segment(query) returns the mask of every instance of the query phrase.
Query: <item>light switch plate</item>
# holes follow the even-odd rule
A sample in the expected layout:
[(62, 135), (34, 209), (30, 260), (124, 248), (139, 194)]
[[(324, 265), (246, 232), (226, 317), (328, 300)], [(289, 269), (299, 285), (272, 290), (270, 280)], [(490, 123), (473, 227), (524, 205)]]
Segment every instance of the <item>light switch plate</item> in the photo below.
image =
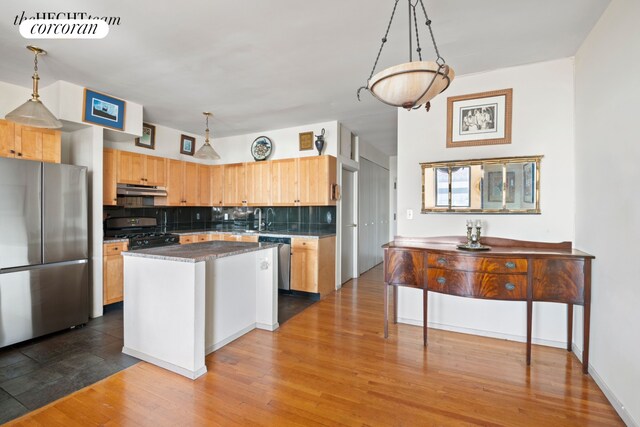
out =
[(411, 209), (407, 209), (406, 216), (407, 214), (407, 219), (409, 220), (413, 219), (413, 210)]

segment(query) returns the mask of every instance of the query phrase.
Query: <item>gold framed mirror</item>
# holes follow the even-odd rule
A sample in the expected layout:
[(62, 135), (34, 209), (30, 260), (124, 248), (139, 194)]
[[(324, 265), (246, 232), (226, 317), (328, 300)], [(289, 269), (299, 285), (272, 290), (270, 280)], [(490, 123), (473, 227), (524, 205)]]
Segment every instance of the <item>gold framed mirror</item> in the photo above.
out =
[(540, 163), (543, 156), (509, 157), (422, 163), (422, 213), (479, 213), (502, 214), (540, 214)]

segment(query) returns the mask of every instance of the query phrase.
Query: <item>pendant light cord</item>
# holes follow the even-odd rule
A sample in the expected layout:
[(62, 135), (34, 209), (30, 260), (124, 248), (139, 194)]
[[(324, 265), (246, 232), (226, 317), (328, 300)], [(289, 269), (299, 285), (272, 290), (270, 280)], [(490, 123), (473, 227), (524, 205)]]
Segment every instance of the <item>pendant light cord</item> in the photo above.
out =
[(436, 63), (442, 65), (446, 63), (444, 59), (440, 54), (435, 40), (434, 33), (431, 26), (432, 22), (429, 18), (426, 9), (424, 5), (423, 0), (418, 0), (420, 4), (424, 14), (426, 21), (425, 23), (429, 30), (434, 49), (437, 56)]

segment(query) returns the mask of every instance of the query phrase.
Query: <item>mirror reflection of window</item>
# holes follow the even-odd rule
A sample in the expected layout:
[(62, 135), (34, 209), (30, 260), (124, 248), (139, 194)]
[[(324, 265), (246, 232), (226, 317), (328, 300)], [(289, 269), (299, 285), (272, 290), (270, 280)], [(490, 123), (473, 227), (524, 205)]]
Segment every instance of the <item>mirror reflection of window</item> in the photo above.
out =
[(449, 207), (449, 168), (436, 168), (436, 206), (441, 207)]
[(453, 167), (451, 170), (451, 207), (470, 207), (470, 191), (471, 187), (470, 176), (470, 167)]

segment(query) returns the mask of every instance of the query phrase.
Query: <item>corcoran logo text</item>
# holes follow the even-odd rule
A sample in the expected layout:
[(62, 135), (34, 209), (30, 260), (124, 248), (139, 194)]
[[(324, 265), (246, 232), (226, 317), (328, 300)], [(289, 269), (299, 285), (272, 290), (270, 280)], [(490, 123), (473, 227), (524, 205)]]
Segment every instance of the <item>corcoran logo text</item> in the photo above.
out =
[(22, 13), (15, 16), (14, 25), (19, 25), (20, 34), (25, 38), (32, 39), (100, 39), (105, 37), (109, 32), (110, 25), (120, 25), (120, 17), (94, 16), (86, 12), (38, 12), (28, 16), (24, 10)]

